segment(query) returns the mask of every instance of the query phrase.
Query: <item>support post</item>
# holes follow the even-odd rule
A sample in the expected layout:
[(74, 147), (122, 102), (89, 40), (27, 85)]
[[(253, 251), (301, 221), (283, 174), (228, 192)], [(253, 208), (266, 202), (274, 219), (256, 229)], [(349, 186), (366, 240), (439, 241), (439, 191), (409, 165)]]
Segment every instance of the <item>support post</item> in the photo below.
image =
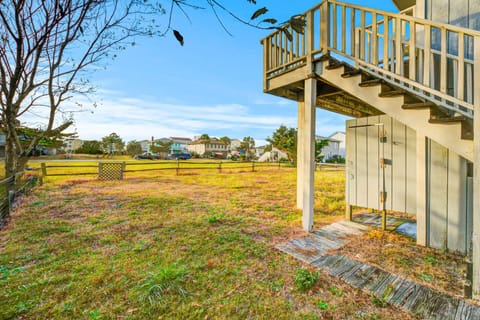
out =
[(296, 203), (297, 205), (297, 209), (303, 209), (303, 171), (301, 170), (303, 161), (303, 135), (304, 131), (305, 111), (305, 106), (304, 102), (298, 102), (298, 119), (297, 142), (297, 199)]
[(424, 135), (417, 133), (416, 142), (416, 178), (416, 209), (417, 231), (417, 244), (423, 246), (427, 245), (427, 182), (427, 169), (426, 138)]
[(472, 271), (473, 269), (472, 286), (473, 298), (476, 300), (480, 300), (480, 82), (480, 36), (476, 36), (474, 39), (474, 86), (473, 90), (474, 94), (474, 141), (473, 186), (473, 228), (472, 241), (473, 245), (472, 260)]
[(312, 231), (314, 218), (314, 184), (315, 162), (315, 125), (316, 91), (317, 81), (314, 77), (305, 80), (305, 107), (304, 130), (302, 142), (303, 152), (303, 160), (301, 164), (303, 175), (303, 208), (302, 225), (304, 230), (308, 231)]

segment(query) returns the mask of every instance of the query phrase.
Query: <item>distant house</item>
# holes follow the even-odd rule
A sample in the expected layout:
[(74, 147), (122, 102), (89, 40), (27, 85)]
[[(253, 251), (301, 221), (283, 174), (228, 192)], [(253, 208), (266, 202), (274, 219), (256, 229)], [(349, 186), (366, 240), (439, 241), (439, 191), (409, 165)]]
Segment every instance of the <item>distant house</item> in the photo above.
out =
[(63, 141), (64, 147), (64, 151), (67, 153), (71, 153), (83, 146), (83, 140), (74, 138), (67, 138)]
[(253, 149), (254, 157), (256, 158), (260, 158), (265, 152), (265, 147), (267, 146), (258, 146), (260, 147), (256, 147)]
[(344, 132), (336, 132), (328, 137), (324, 137), (318, 136), (316, 138), (317, 141), (326, 140), (328, 141), (328, 145), (324, 146), (320, 155), (323, 156), (323, 160), (328, 160), (334, 158), (339, 158), (337, 157), (345, 158), (345, 138), (346, 136)]
[(345, 158), (346, 142), (346, 133), (344, 132), (338, 131), (329, 136), (330, 139), (336, 140), (340, 142), (339, 144), (338, 155), (342, 157), (343, 158)]
[(176, 155), (179, 154), (188, 153), (188, 144), (193, 141), (189, 138), (177, 137), (170, 137), (170, 140), (172, 143), (170, 147), (170, 154)]
[(139, 141), (139, 142), (141, 146), (142, 152), (149, 152), (150, 150), (151, 145), (151, 141), (147, 140), (143, 140)]
[(188, 143), (187, 148), (189, 152), (198, 154), (202, 157), (207, 157), (212, 156), (214, 157), (225, 158), (227, 155), (229, 147), (226, 143), (216, 138), (211, 138), (207, 141), (198, 139), (192, 142)]
[(241, 140), (237, 139), (231, 139), (229, 148), (231, 152), (232, 151), (238, 151), (240, 148), (241, 144)]
[(288, 159), (288, 155), (278, 149), (274, 147), (273, 147), (271, 151), (264, 152), (258, 159), (257, 161), (260, 162), (269, 162), (278, 161), (281, 159)]

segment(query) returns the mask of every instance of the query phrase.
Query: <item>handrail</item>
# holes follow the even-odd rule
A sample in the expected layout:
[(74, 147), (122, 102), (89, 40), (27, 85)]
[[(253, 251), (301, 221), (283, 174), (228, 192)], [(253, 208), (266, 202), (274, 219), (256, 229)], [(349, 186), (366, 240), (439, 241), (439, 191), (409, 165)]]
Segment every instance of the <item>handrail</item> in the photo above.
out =
[[(285, 72), (309, 65), (320, 53), (330, 52), (334, 53), (361, 69), (398, 87), (451, 110), (452, 114), (461, 114), (473, 120), (473, 104), (480, 101), (474, 101), (476, 81), (474, 81), (476, 67), (480, 69), (480, 61), (475, 61), (475, 53), (480, 45), (480, 31), (439, 23), (403, 14), (387, 12), (333, 0), (325, 0), (301, 15), (306, 22), (303, 32), (297, 32), (288, 24), (283, 27), (289, 30), (287, 34), (281, 29), (262, 39), (264, 50), (264, 89), (268, 91), (268, 80)], [(292, 34), (289, 40), (288, 33)]]

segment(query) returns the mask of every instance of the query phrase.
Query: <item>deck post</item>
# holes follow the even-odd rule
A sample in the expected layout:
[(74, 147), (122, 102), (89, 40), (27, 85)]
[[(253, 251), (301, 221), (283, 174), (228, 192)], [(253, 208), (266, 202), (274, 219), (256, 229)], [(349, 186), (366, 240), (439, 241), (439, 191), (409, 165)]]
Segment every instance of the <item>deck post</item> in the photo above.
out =
[(303, 171), (301, 170), (303, 161), (303, 146), (301, 142), (303, 142), (303, 138), (305, 117), (305, 105), (303, 101), (298, 102), (298, 119), (297, 142), (297, 199), (296, 204), (298, 209), (303, 209)]
[(417, 231), (417, 245), (426, 246), (427, 244), (427, 178), (426, 145), (426, 137), (419, 133), (417, 133), (416, 142), (416, 195), (416, 209)]
[[(473, 298), (476, 300), (480, 300), (480, 85), (479, 81), (475, 81), (473, 90), (474, 94), (474, 145), (473, 196), (473, 228), (472, 241), (473, 245), (472, 258), (473, 269), (472, 286)], [(480, 36), (476, 36), (474, 39), (474, 80), (480, 80)]]
[(309, 231), (313, 231), (314, 211), (314, 184), (315, 162), (315, 124), (316, 93), (317, 80), (312, 76), (305, 80), (305, 100), (304, 105), (305, 109), (303, 138), (301, 142), (303, 150), (303, 156), (302, 163), (300, 163), (303, 174), (303, 208), (302, 225), (304, 230)]

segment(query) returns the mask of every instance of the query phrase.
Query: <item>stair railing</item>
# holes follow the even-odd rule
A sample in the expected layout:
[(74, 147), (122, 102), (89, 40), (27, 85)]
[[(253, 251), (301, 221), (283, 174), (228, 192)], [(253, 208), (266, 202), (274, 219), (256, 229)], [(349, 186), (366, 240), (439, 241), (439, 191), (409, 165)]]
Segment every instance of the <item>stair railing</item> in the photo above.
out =
[(306, 23), (301, 33), (290, 25), (283, 26), (288, 31), (278, 30), (262, 40), (264, 48), (264, 88), (267, 89), (267, 81), (271, 78), (289, 71), (305, 66), (313, 71), (313, 64), (318, 57), (328, 52), (337, 55), (350, 62), (355, 66), (404, 90), (449, 109), (452, 114), (460, 114), (473, 119), (473, 104), (480, 105), (480, 39), (480, 32), (473, 30), (434, 22), (402, 14), (397, 14), (330, 0), (326, 0), (301, 15)]

